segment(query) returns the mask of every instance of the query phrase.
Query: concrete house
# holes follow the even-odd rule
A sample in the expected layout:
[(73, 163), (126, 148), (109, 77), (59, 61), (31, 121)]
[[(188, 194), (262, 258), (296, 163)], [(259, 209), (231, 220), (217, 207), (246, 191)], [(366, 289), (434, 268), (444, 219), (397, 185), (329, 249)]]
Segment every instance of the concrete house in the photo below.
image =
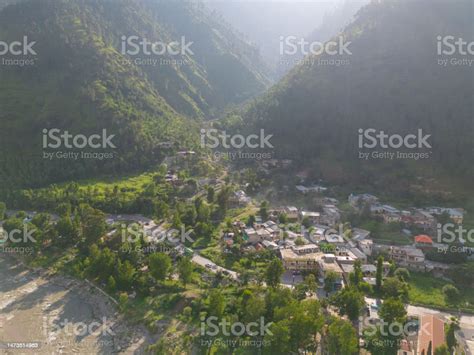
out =
[(320, 223), (320, 217), (321, 217), (319, 212), (303, 211), (300, 212), (300, 218), (302, 222), (304, 219), (308, 219), (311, 224), (316, 224)]
[(395, 261), (399, 265), (416, 270), (421, 270), (422, 272), (425, 268), (425, 257), (422, 251), (414, 247), (408, 246), (399, 247), (395, 246), (391, 246), (389, 250), (389, 254), (391, 259)]

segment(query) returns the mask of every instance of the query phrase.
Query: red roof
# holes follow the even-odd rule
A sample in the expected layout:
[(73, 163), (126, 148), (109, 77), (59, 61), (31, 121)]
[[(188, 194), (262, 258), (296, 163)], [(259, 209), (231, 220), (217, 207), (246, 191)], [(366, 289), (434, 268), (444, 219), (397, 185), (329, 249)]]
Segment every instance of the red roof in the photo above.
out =
[(428, 244), (432, 244), (433, 242), (432, 238), (426, 235), (419, 235), (415, 237), (415, 242), (417, 243)]
[(431, 344), (431, 349), (435, 349), (444, 343), (445, 343), (444, 322), (440, 319), (432, 315), (423, 315), (420, 320), (420, 330), (418, 334), (418, 350), (420, 354), (427, 354)]

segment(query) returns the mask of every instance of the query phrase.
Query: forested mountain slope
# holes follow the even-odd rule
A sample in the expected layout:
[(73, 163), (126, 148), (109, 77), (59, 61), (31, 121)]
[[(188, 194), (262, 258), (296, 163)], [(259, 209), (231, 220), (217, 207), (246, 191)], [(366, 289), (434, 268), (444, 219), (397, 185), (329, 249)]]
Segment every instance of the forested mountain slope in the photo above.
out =
[[(365, 181), (387, 177), (395, 181), (401, 176), (421, 176), (425, 173), (441, 175), (448, 172), (452, 176), (472, 177), (474, 156), (473, 143), (474, 64), (460, 64), (460, 59), (473, 60), (474, 56), (456, 51), (451, 55), (438, 54), (438, 37), (453, 36), (454, 40), (462, 38), (468, 42), (474, 41), (474, 30), (472, 19), (474, 8), (472, 1), (381, 0), (373, 1), (359, 12), (357, 18), (343, 33), (344, 41), (349, 43), (350, 54), (333, 55), (323, 54), (306, 58), (306, 62), (293, 70), (267, 94), (249, 106), (242, 117), (248, 131), (262, 128), (275, 135), (272, 139), (276, 156), (294, 159), (306, 167), (312, 167), (315, 174), (336, 181)], [(392, 159), (372, 157), (367, 160), (359, 158), (359, 131), (371, 128), (391, 134), (405, 135), (423, 130), (429, 137), (431, 148), (419, 152), (429, 154), (427, 159)], [(367, 152), (385, 152), (379, 145)], [(446, 45), (441, 45), (443, 51), (449, 49)], [(445, 66), (441, 60), (448, 60)]]
[[(49, 182), (145, 168), (163, 157), (164, 152), (159, 143), (173, 141), (177, 147), (192, 148), (197, 134), (197, 122), (230, 104), (238, 103), (263, 90), (267, 84), (265, 76), (258, 71), (258, 56), (253, 57), (252, 47), (233, 34), (232, 30), (211, 19), (205, 10), (194, 5), (171, 1), (99, 0), (26, 0), (4, 7), (0, 12), (0, 38), (6, 43), (19, 42), (31, 45), (30, 49), (20, 55), (8, 52), (0, 56), (0, 121), (2, 125), (0, 140), (1, 179), (6, 183), (18, 185), (39, 185)], [(105, 128), (108, 135), (115, 135), (112, 159), (44, 159), (43, 132), (52, 129), (87, 135), (100, 134)], [(134, 46), (128, 44), (130, 37), (135, 44), (144, 41), (167, 44), (178, 41), (180, 52), (177, 56), (170, 51), (151, 53), (140, 46), (136, 54)], [(183, 50), (188, 42), (190, 51)], [(62, 146), (59, 150), (70, 152)]]

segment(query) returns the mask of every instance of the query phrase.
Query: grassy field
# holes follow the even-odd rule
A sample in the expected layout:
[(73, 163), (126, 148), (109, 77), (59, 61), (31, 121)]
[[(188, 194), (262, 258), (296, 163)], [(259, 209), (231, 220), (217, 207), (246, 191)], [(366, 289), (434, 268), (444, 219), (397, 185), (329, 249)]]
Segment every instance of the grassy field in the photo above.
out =
[[(77, 183), (80, 191), (85, 192), (92, 192), (96, 197), (105, 196), (106, 194), (111, 192), (116, 187), (121, 193), (131, 197), (143, 191), (144, 188), (152, 182), (154, 173), (150, 172), (142, 173), (143, 174), (125, 176), (104, 178), (98, 179), (82, 180)], [(62, 184), (57, 186), (60, 188), (65, 188), (69, 184)]]
[(405, 235), (401, 233), (398, 233), (394, 232), (396, 233), (387, 233), (380, 236), (374, 236), (373, 239), (378, 243), (382, 244), (399, 245), (408, 245), (413, 243), (413, 242), (410, 238)]
[(406, 235), (401, 232), (402, 226), (398, 224), (387, 224), (373, 220), (361, 224), (360, 227), (367, 230), (371, 231), (371, 236), (376, 242), (384, 244), (403, 245), (413, 244), (413, 239)]
[[(446, 304), (442, 290), (443, 286), (450, 283), (447, 281), (428, 274), (416, 273), (412, 272), (409, 282), (410, 288), (409, 292), (410, 302), (417, 304), (440, 308), (457, 308), (450, 305)], [(462, 308), (470, 310), (474, 312), (474, 289), (459, 289), (462, 299), (461, 304)]]
[(134, 189), (141, 186), (142, 187), (152, 182), (153, 176), (154, 173), (149, 172), (147, 173), (143, 173), (138, 175), (134, 175), (119, 177), (97, 180), (83, 180), (79, 182), (79, 187), (82, 189), (86, 189), (90, 187), (102, 191), (106, 190), (108, 188), (113, 188), (115, 185), (119, 187), (119, 189)]

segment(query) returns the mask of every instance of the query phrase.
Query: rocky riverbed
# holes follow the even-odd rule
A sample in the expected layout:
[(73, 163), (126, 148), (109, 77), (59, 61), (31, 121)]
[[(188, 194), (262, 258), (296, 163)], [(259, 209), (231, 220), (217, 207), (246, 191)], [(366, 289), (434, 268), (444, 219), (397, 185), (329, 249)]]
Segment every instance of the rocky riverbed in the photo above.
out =
[(148, 345), (152, 343), (151, 336), (145, 328), (128, 324), (118, 312), (112, 300), (87, 283), (63, 276), (49, 276), (42, 270), (33, 271), (25, 267), (15, 259), (5, 256), (0, 256), (0, 354), (109, 354), (113, 353), (126, 354), (144, 354)]

